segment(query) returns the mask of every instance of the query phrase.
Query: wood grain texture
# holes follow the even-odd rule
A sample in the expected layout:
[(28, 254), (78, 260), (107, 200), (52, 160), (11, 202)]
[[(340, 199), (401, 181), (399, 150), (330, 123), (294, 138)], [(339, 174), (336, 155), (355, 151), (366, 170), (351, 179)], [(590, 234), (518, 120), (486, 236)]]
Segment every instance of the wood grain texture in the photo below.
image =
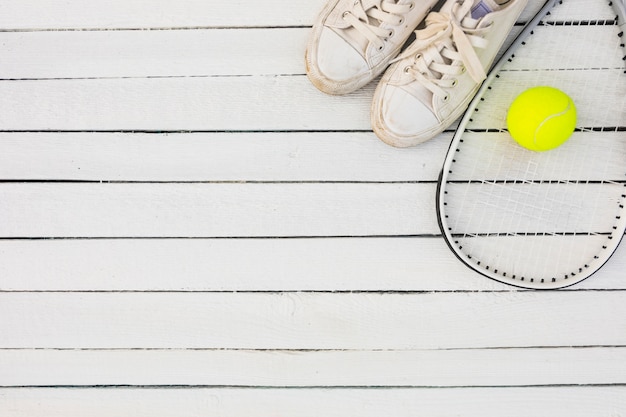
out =
[(304, 47), (310, 28), (239, 28), (235, 29), (162, 30), (145, 31), (141, 30), (107, 31), (0, 32), (1, 48), (7, 64), (0, 69), (0, 78), (10, 79), (71, 78), (207, 76), (225, 75), (234, 76), (257, 75), (304, 74)]
[(451, 138), (450, 132), (440, 138), (411, 149), (397, 149), (384, 144), (371, 132), (282, 132), (174, 133), (166, 134), (67, 132), (47, 133), (20, 132), (16, 133), (0, 133), (0, 178), (5, 180), (126, 181), (148, 181), (176, 182), (205, 181), (209, 182), (232, 181), (383, 182), (436, 181)]
[(57, 385), (78, 387), (101, 386), (145, 386), (264, 387), (382, 387), (474, 387), (560, 385), (626, 384), (626, 348), (496, 349), (464, 350), (348, 351), (150, 350), (3, 350), (0, 359), (0, 387), (28, 387)]
[(39, 80), (6, 81), (0, 83), (0, 95), (7, 98), (0, 103), (0, 130), (58, 130), (99, 131), (104, 130), (149, 131), (215, 131), (370, 130), (369, 110), (374, 84), (349, 95), (331, 98), (315, 89), (304, 75), (296, 76), (258, 76), (236, 77), (113, 79)]
[[(135, 30), (102, 31), (0, 32), (1, 49), (6, 62), (0, 69), (0, 79), (11, 79), (149, 77), (197, 77), (220, 76), (287, 75), (304, 75), (304, 51), (310, 28), (282, 28), (255, 28), (139, 31)], [(619, 31), (617, 26), (608, 31), (602, 26), (563, 26), (549, 27), (554, 36), (571, 36), (578, 33), (583, 42), (579, 48), (591, 51), (575, 64), (580, 68), (621, 68), (621, 58), (615, 53), (609, 60), (603, 49), (612, 36), (616, 36)], [(529, 43), (529, 47), (537, 50), (537, 59), (515, 59), (513, 69), (522, 70), (533, 68), (559, 68), (562, 63), (553, 51), (554, 45), (545, 41), (541, 43)], [(521, 27), (517, 27), (511, 34), (517, 34)], [(512, 43), (511, 36), (504, 45)]]
[[(0, 240), (0, 288), (4, 291), (213, 291), (221, 292), (242, 291), (464, 291), (512, 291), (512, 287), (487, 279), (465, 267), (452, 253), (441, 238), (417, 238), (230, 239), (200, 239)], [(626, 245), (621, 245), (608, 263), (590, 278), (566, 290), (613, 289), (626, 289), (623, 273), (626, 268)], [(588, 297), (602, 300), (602, 293), (591, 292)]]
[[(175, 78), (40, 80), (0, 81), (0, 94), (7, 98), (0, 103), (0, 130), (7, 131), (243, 131), (370, 131), (369, 109), (375, 83), (371, 83), (360, 91), (344, 96), (330, 97), (316, 90), (304, 75), (289, 76), (205, 77)], [(529, 76), (523, 72), (504, 74), (494, 85), (495, 90), (499, 85), (510, 84), (516, 86), (500, 97), (502, 112), (481, 114), (476, 120), (476, 127), (493, 128), (504, 128), (506, 110), (514, 97), (528, 86), (531, 81), (523, 82)], [(576, 88), (598, 77), (618, 77), (623, 71), (619, 69), (568, 72), (552, 83), (572, 96), (575, 101), (579, 92)], [(605, 120), (608, 126), (621, 126), (624, 117), (620, 111), (605, 112), (601, 106), (582, 106), (578, 126), (597, 127), (589, 124), (588, 120)], [(624, 99), (616, 90), (602, 92), (597, 101), (621, 103)]]
[[(41, 13), (42, 3), (38, 0), (25, 0), (18, 3), (5, 0), (1, 4), (0, 27), (12, 30), (71, 29), (103, 29), (128, 28), (139, 29), (185, 27), (189, 28), (204, 27), (219, 27), (292, 26), (311, 25), (316, 15), (326, 2), (322, 0), (306, 1), (273, 0), (269, 2), (249, 2), (243, 1), (227, 3), (216, 1), (186, 0), (173, 3), (166, 0), (151, 1), (147, 0), (112, 0), (105, 4), (92, 0), (85, 1), (75, 0), (63, 1), (57, 0), (46, 3), (46, 13)], [(555, 19), (586, 19), (590, 5), (583, 0), (573, 0), (565, 13), (555, 16)], [(520, 20), (525, 21), (540, 7), (541, 0), (530, 0)], [(613, 19), (614, 15), (607, 15), (606, 19)]]
[(548, 415), (557, 417), (620, 416), (626, 409), (626, 389), (620, 386), (606, 387), (499, 388), (441, 389), (315, 389), (300, 390), (268, 389), (197, 388), (193, 389), (135, 389), (122, 387), (114, 389), (12, 389), (0, 390), (0, 408), (6, 410), (5, 417), (77, 417), (87, 415), (97, 417), (114, 416), (127, 417), (178, 417), (183, 409), (187, 417), (215, 415), (230, 417), (293, 415), (308, 417), (323, 415), (333, 417), (358, 416), (371, 417), (386, 415), (391, 412), (398, 417), (461, 415), (517, 417), (532, 415)]
[[(271, 76), (171, 78), (47, 80), (7, 81), (0, 83), (0, 93), (8, 99), (0, 103), (0, 130), (55, 131), (278, 131), (298, 131), (353, 130), (370, 131), (369, 109), (375, 83), (371, 83), (363, 89), (345, 96), (329, 97), (316, 90), (304, 75), (290, 76)], [(561, 77), (554, 86), (568, 92), (576, 101), (576, 85), (582, 85), (596, 77), (618, 77), (622, 69), (571, 71)], [(594, 127), (585, 120), (606, 120), (606, 126), (621, 126), (623, 115), (620, 111), (606, 113), (600, 105), (578, 109), (581, 114), (579, 126)], [(476, 126), (488, 128), (504, 128), (505, 117), (500, 114), (485, 113), (476, 118)], [(502, 97), (502, 112), (506, 112), (510, 101), (529, 84), (521, 83), (507, 95)], [(499, 85), (522, 80), (528, 75), (509, 72), (493, 85), (495, 90)], [(623, 97), (615, 91), (605, 91), (600, 99), (604, 102), (622, 103)]]
[(293, 236), (352, 236), (438, 234), (434, 205), (436, 184), (409, 183), (372, 184), (334, 183), (330, 184), (310, 183), (163, 183), (155, 184), (113, 183), (91, 184), (69, 183), (0, 183), (1, 237), (270, 237)]
[[(434, 209), (435, 183), (454, 128), (417, 148), (398, 150), (382, 144), (370, 130), (369, 109), (375, 83), (347, 97), (331, 97), (318, 92), (304, 76), (303, 53), (310, 26), (325, 1), (148, 1), (0, 1), (0, 193), (0, 417), (285, 416), (558, 416), (577, 417), (626, 415), (625, 245), (594, 277), (562, 292), (527, 292), (495, 282), (469, 271), (456, 259), (439, 236)], [(552, 19), (563, 22), (587, 18), (588, 0), (574, 0)], [(589, 31), (587, 49), (597, 43), (593, 26), (564, 26), (559, 29)], [(519, 21), (526, 21), (541, 1), (531, 0)]]
[(626, 317), (620, 313), (626, 300), (626, 291), (602, 292), (602, 297), (595, 297), (586, 292), (513, 292), (487, 293), (288, 293), (0, 293), (0, 348), (207, 348), (230, 349), (421, 349), (554, 346), (626, 346)]

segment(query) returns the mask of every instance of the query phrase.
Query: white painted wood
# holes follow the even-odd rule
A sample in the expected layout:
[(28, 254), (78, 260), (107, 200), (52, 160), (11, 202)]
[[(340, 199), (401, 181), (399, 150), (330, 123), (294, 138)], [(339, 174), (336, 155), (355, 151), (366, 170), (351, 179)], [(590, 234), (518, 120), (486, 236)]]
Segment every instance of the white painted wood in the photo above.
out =
[(318, 91), (305, 76), (267, 76), (186, 78), (63, 80), (10, 81), (0, 82), (0, 96), (5, 97), (0, 103), (0, 130), (158, 130), (180, 130), (184, 131), (203, 130), (217, 131), (226, 130), (370, 130), (369, 109), (375, 83), (371, 83), (365, 88), (346, 96), (331, 97)]
[(162, 386), (317, 387), (353, 387), (388, 386), (395, 387), (508, 386), (626, 384), (626, 348), (504, 349), (413, 351), (250, 351), (202, 350), (0, 350), (0, 387), (50, 386), (88, 386), (107, 385)]
[(105, 4), (95, 1), (72, 0), (68, 1), (50, 1), (45, 3), (46, 13), (41, 13), (42, 4), (41, 0), (27, 0), (17, 3), (5, 0), (0, 5), (0, 9), (4, 18), (0, 20), (0, 28), (25, 30), (50, 29), (71, 29), (124, 28), (141, 29), (183, 27), (188, 28), (233, 26), (237, 27), (272, 26), (297, 26), (311, 24), (316, 14), (324, 4), (324, 0), (303, 1), (275, 0), (263, 2), (238, 1), (232, 2), (221, 2), (217, 0), (184, 0), (173, 3), (166, 0), (112, 0)]
[[(0, 232), (0, 244), (0, 413), (1, 417), (112, 416), (396, 416), (615, 416), (626, 414), (624, 287), (625, 245), (596, 276), (560, 293), (524, 291), (496, 283), (466, 269), (437, 237), (372, 237), (392, 235), (439, 234), (434, 211), (434, 185), (451, 133), (408, 151), (389, 148), (374, 137), (369, 127), (369, 105), (375, 82), (355, 94), (334, 98), (315, 91), (303, 74), (302, 51), (309, 27), (324, 1), (220, 2), (209, 0), (18, 1), (0, 1), (0, 132)], [(589, 0), (568, 0), (565, 14), (554, 14), (555, 20), (587, 19)], [(594, 26), (557, 26), (572, 31), (596, 31)], [(307, 238), (303, 236), (363, 236), (367, 237)], [(521, 21), (540, 1), (532, 0)], [(590, 35), (584, 48), (591, 48), (597, 39)]]
[[(62, 0), (49, 1), (42, 5), (41, 0), (23, 0), (19, 2), (4, 0), (0, 4), (0, 28), (16, 30), (63, 29), (131, 28), (143, 29), (150, 28), (235, 26), (240, 27), (311, 25), (316, 15), (325, 3), (323, 0), (303, 1), (276, 0), (260, 2), (241, 1), (225, 3), (217, 1), (187, 0), (172, 2), (165, 0), (134, 0), (130, 1), (114, 0), (103, 3), (93, 0)], [(587, 19), (593, 3), (586, 3), (587, 0), (571, 0), (563, 13), (556, 15), (554, 19)], [(527, 20), (540, 5), (541, 0), (530, 0), (520, 20)], [(614, 15), (607, 15), (606, 19), (612, 19)], [(47, 11), (42, 14), (42, 6)]]
[(626, 291), (596, 292), (513, 292), (488, 293), (327, 293), (0, 293), (0, 348), (182, 348), (251, 349), (421, 349), (556, 346), (626, 346), (626, 315), (622, 314), (626, 298)]
[[(229, 239), (49, 240), (0, 240), (0, 288), (5, 291), (146, 291), (441, 291), (472, 291), (513, 290), (512, 287), (490, 280), (468, 269), (455, 257), (441, 238), (359, 238), (355, 239)], [(590, 278), (568, 289), (626, 289), (623, 272), (626, 268), (626, 245), (621, 245), (606, 265)]]
[[(0, 95), (7, 98), (0, 103), (0, 130), (104, 130), (199, 131), (250, 130), (254, 131), (329, 130), (370, 130), (369, 110), (375, 82), (350, 95), (331, 97), (316, 90), (304, 75), (294, 76), (274, 76), (175, 78), (7, 81), (0, 83)], [(623, 120), (621, 111), (606, 112), (600, 104), (608, 102), (621, 103), (624, 97), (616, 89), (599, 94), (598, 101), (579, 109), (579, 126), (589, 126), (588, 120), (605, 120), (607, 126), (620, 126)], [(622, 69), (567, 72), (556, 81), (550, 71), (546, 72), (548, 83), (565, 91), (577, 102), (578, 85), (583, 85), (597, 77), (620, 77)], [(501, 83), (512, 87), (496, 99), (502, 102), (502, 112), (505, 113), (514, 97), (528, 87), (542, 81), (523, 81), (530, 77), (526, 72), (505, 73), (494, 85), (495, 91)], [(479, 115), (475, 125), (491, 128), (504, 128), (505, 117), (500, 113)]]
[[(12, 180), (166, 181), (353, 181), (357, 182), (410, 181), (436, 181), (452, 135), (447, 133), (418, 147), (398, 149), (385, 145), (370, 132), (340, 133), (303, 132), (275, 133), (177, 133), (170, 134), (82, 133), (0, 133), (0, 179)], [(601, 158), (605, 141), (622, 140), (622, 132), (586, 132), (593, 137), (593, 143), (579, 141), (577, 132), (562, 148), (578, 147), (582, 153), (590, 145)], [(573, 161), (568, 170), (561, 168), (553, 179), (597, 179), (598, 172), (590, 170), (588, 166)], [(481, 133), (497, 146), (505, 147), (510, 138), (504, 133)], [(480, 150), (465, 149), (466, 158), (474, 158)], [(559, 153), (556, 151), (535, 156), (548, 160)], [(514, 155), (506, 155), (506, 164), (519, 164)]]
[(455, 389), (310, 389), (304, 390), (282, 389), (202, 389), (137, 389), (127, 388), (105, 389), (0, 389), (0, 408), (5, 410), (4, 417), (79, 417), (87, 415), (95, 417), (179, 417), (182, 413), (189, 417), (216, 415), (227, 417), (248, 417), (252, 415), (260, 417), (291, 416), (313, 417), (321, 415), (332, 417), (358, 416), (377, 417), (391, 414), (398, 417), (431, 416), (443, 417), (452, 415), (518, 417), (546, 415), (558, 417), (620, 416), (626, 412), (626, 389), (622, 386), (610, 387), (487, 388)]
[[(304, 74), (304, 50), (310, 28), (243, 28), (237, 29), (168, 30), (146, 31), (104, 31), (0, 32), (0, 47), (5, 63), (0, 69), (0, 78), (9, 79), (139, 77), (190, 77), (223, 75), (238, 76), (249, 75)], [(608, 54), (612, 59), (607, 62), (602, 47), (614, 44), (609, 42), (619, 31), (617, 26), (590, 26), (556, 26), (548, 28), (556, 36), (572, 36), (577, 33), (582, 42), (579, 48), (590, 51), (576, 65), (581, 68), (620, 68), (622, 64), (619, 54)], [(534, 60), (524, 59), (514, 60), (514, 69), (543, 68), (558, 68), (562, 63), (554, 52), (554, 44), (545, 42), (528, 44), (538, 51)], [(519, 26), (513, 33), (518, 33)], [(510, 44), (511, 38), (504, 45)]]
[[(457, 260), (441, 238), (361, 238), (357, 239), (227, 239), (49, 240), (0, 241), (0, 288), (6, 291), (86, 290), (159, 291), (352, 291), (372, 290), (405, 291), (511, 289), (476, 274), (466, 268)], [(605, 279), (595, 279), (589, 284), (622, 288), (625, 284), (613, 274), (626, 266), (626, 257), (621, 254), (607, 268)]]
[(0, 232), (2, 237), (257, 237), (296, 236), (353, 236), (439, 234), (434, 206), (436, 184), (391, 183), (387, 184), (351, 183), (183, 183), (138, 184), (130, 183), (91, 184), (69, 183), (0, 183), (0, 206), (3, 214), (0, 218)]
[(106, 77), (185, 76), (304, 74), (304, 50), (310, 28), (275, 28), (253, 29), (234, 29), (97, 31), (11, 32), (0, 32), (0, 47), (6, 63), (0, 70), (0, 78), (61, 78)]
[(22, 133), (0, 133), (0, 178), (6, 180), (57, 180), (152, 181), (392, 181), (433, 181), (437, 178), (451, 138), (451, 132), (417, 147), (406, 149), (393, 148), (378, 140), (372, 132), (328, 133), (323, 132), (211, 133), (136, 134), (132, 133)]

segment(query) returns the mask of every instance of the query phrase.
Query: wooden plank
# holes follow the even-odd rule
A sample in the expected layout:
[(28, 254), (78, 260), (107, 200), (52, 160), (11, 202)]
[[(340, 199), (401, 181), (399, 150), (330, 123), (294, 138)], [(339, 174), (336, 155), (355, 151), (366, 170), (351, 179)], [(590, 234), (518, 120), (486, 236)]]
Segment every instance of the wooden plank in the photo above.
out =
[(480, 387), (546, 385), (591, 385), (626, 384), (626, 348), (498, 349), (425, 351), (247, 351), (209, 350), (0, 350), (0, 387), (65, 386), (160, 386), (303, 387)]
[[(231, 76), (304, 74), (304, 50), (310, 28), (252, 28), (248, 29), (216, 29), (139, 31), (135, 30), (111, 31), (0, 32), (0, 51), (6, 62), (0, 69), (0, 79), (93, 78), (122, 77), (189, 77), (227, 75)], [(621, 55), (601, 52), (603, 47), (614, 47), (613, 40), (619, 30), (617, 26), (590, 26), (560, 26), (548, 27), (543, 30), (578, 40), (580, 49), (587, 51), (576, 64), (578, 68), (622, 68)], [(562, 57), (554, 51), (555, 45), (549, 41), (534, 42), (532, 36), (526, 46), (538, 52), (532, 57), (521, 56), (513, 61), (512, 69), (521, 70), (532, 68), (559, 68), (563, 63)]]
[(0, 133), (0, 178), (4, 180), (61, 180), (130, 181), (404, 181), (436, 181), (451, 138), (451, 133), (442, 134), (440, 138), (410, 149), (395, 149), (378, 140), (372, 132), (344, 132), (197, 133), (147, 134), (135, 133), (21, 133)]
[[(360, 238), (356, 239), (222, 239), (44, 240), (0, 240), (0, 288), (5, 291), (85, 290), (90, 291), (296, 291), (430, 291), (511, 289), (472, 272), (454, 257), (441, 238)], [(626, 256), (619, 255), (614, 263), (608, 265), (604, 278), (594, 279), (592, 285), (623, 288), (626, 284), (610, 272), (626, 266)], [(245, 262), (239, 261), (245, 253)]]
[(557, 346), (626, 346), (626, 316), (622, 314), (626, 293), (622, 291), (578, 292), (513, 292), (488, 293), (168, 293), (0, 293), (0, 348), (203, 348), (226, 349), (350, 349), (369, 350)]
[[(78, 0), (43, 2), (39, 0), (25, 0), (18, 3), (3, 1), (1, 5), (3, 10), (0, 27), (16, 30), (61, 29), (107, 29), (122, 28), (141, 29), (182, 27), (187, 28), (232, 26), (236, 27), (265, 26), (298, 26), (311, 24), (316, 14), (323, 6), (325, 0), (303, 1), (273, 0), (269, 2), (234, 2), (226, 3), (218, 1), (184, 0), (173, 3), (166, 0), (111, 0), (105, 5), (96, 1), (84, 1)], [(46, 14), (40, 11), (45, 6)]]
[[(464, 266), (452, 253), (441, 238), (360, 238), (356, 239), (227, 239), (39, 240), (0, 240), (0, 288), (4, 291), (279, 291), (473, 291), (514, 290), (514, 288), (488, 279)], [(626, 289), (623, 273), (626, 268), (626, 244), (622, 244), (606, 265), (590, 278), (568, 289)]]
[[(8, 238), (204, 238), (227, 237), (350, 237), (440, 235), (434, 210), (436, 183), (165, 183), (35, 183), (0, 183), (0, 223), (1, 237)], [(573, 231), (570, 223), (563, 223), (557, 231)], [(600, 219), (590, 227), (593, 232), (603, 224)], [(546, 192), (562, 186), (545, 185)], [(606, 207), (613, 207), (611, 197), (607, 197)], [(589, 232), (577, 227), (574, 231)]]
[(423, 389), (308, 389), (304, 390), (282, 389), (207, 389), (203, 388), (185, 389), (135, 389), (131, 388), (91, 389), (0, 389), (0, 409), (5, 417), (108, 417), (113, 415), (121, 417), (203, 417), (209, 415), (218, 415), (226, 417), (248, 417), (252, 415), (260, 417), (293, 416), (312, 417), (316, 416), (341, 417), (349, 416), (376, 417), (389, 414), (399, 417), (459, 415), (493, 417), (521, 417), (545, 415), (561, 417), (617, 416), (626, 412), (626, 388), (622, 386), (609, 387), (500, 388), (442, 389), (433, 388)]
[(310, 28), (265, 28), (261, 29), (200, 29), (196, 30), (114, 31), (0, 32), (0, 50), (7, 63), (0, 69), (0, 78), (6, 79), (43, 78), (72, 78), (202, 76), (229, 75), (304, 74), (304, 50)]
[[(324, 0), (304, 1), (273, 0), (269, 2), (243, 2), (225, 3), (217, 1), (184, 0), (173, 3), (166, 0), (135, 0), (131, 1), (117, 0), (108, 1), (105, 5), (94, 0), (73, 0), (45, 2), (46, 13), (40, 13), (44, 3), (40, 0), (23, 0), (19, 2), (5, 1), (0, 4), (3, 12), (0, 16), (0, 27), (11, 30), (68, 29), (154, 28), (236, 26), (292, 26), (311, 25), (316, 15), (326, 2)], [(590, 13), (596, 13), (594, 7), (598, 8), (602, 17), (606, 19), (613, 19), (614, 15), (607, 11), (602, 2), (586, 3), (586, 0), (568, 0), (560, 13), (556, 14), (555, 19), (588, 19)], [(527, 20), (541, 4), (541, 0), (530, 0), (520, 20)]]
[[(15, 81), (0, 83), (0, 94), (7, 98), (0, 103), (0, 130), (54, 130), (205, 131), (251, 130), (255, 131), (296, 130), (312, 131), (327, 130), (370, 130), (369, 109), (375, 82), (356, 92), (345, 96), (331, 97), (316, 90), (304, 75), (279, 77), (237, 77), (59, 80)], [(605, 112), (596, 102), (621, 103), (625, 98), (616, 90), (609, 90), (590, 101), (573, 95), (580, 111), (579, 126), (590, 126), (586, 120), (606, 120), (606, 126), (620, 126), (623, 121), (621, 112)], [(526, 73), (515, 73), (516, 84), (495, 98), (502, 103), (502, 111), (482, 115), (475, 120), (477, 127), (504, 128), (504, 117), (500, 114), (506, 111), (515, 96), (527, 87)], [(583, 83), (591, 75), (600, 77), (614, 76), (622, 70), (569, 73), (549, 84), (568, 91), (576, 84)], [(498, 82), (507, 83), (512, 80), (503, 76)], [(31, 97), (39, 97), (34, 103)]]
[[(0, 83), (0, 94), (7, 99), (0, 102), (0, 130), (71, 130), (76, 131), (113, 130), (143, 131), (277, 131), (371, 130), (369, 117), (371, 100), (376, 81), (350, 95), (331, 97), (315, 89), (304, 75), (296, 76), (260, 76), (236, 77), (57, 80), (37, 80), (7, 81)], [(621, 76), (622, 70), (583, 70), (564, 73), (557, 77), (547, 70), (545, 83), (564, 90), (580, 105), (578, 126), (593, 127), (597, 119), (605, 122), (604, 126), (622, 126), (622, 112), (604, 112), (604, 102), (623, 103), (624, 97), (618, 89), (605, 88), (594, 100), (584, 99), (575, 87), (595, 79)], [(499, 93), (495, 98), (501, 111), (482, 114), (474, 120), (477, 128), (504, 128), (505, 114), (514, 97), (530, 85), (543, 84), (524, 72), (508, 72), (499, 79), (492, 88)], [(508, 86), (504, 90), (497, 87), (503, 83)]]
[(293, 236), (352, 236), (438, 234), (434, 204), (436, 183), (406, 183), (373, 184), (367, 183), (161, 183), (157, 184), (113, 183), (93, 184), (71, 183), (0, 183), (0, 232), (2, 237), (266, 237)]
[(0, 104), (0, 130), (130, 130), (183, 131), (206, 130), (213, 131), (232, 130), (236, 131), (249, 130), (370, 130), (369, 109), (375, 83), (371, 83), (365, 88), (346, 96), (331, 97), (317, 90), (305, 76), (269, 76), (182, 78), (8, 81), (0, 82), (0, 95), (5, 98)]

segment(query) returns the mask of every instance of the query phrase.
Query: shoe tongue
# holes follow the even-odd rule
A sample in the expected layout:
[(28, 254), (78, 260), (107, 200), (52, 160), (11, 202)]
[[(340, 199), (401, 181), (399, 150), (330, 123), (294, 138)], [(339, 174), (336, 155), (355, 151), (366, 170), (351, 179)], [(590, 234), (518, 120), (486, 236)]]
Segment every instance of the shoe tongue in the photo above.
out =
[(454, 6), (457, 6), (457, 10), (461, 8), (468, 10), (464, 16), (456, 16), (462, 20), (469, 18), (477, 21), (493, 11), (500, 9), (500, 6), (493, 0), (460, 0), (449, 0), (441, 7), (440, 12), (444, 13), (451, 14)]
[(500, 10), (502, 8), (493, 0), (473, 0), (473, 4), (469, 12), (462, 20), (463, 26), (472, 29), (479, 27), (481, 23), (483, 18), (490, 13), (494, 11)]
[(494, 5), (492, 1), (486, 0), (481, 0), (471, 8), (471, 17), (478, 20), (482, 18), (486, 15), (494, 10)]

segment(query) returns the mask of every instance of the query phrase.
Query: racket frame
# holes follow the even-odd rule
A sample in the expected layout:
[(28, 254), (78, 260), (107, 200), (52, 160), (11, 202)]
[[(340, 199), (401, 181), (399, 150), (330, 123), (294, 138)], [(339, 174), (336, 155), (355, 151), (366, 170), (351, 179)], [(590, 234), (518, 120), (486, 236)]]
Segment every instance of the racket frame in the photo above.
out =
[[(487, 277), (502, 283), (525, 289), (561, 289), (579, 283), (599, 270), (611, 257), (623, 239), (624, 232), (615, 242), (608, 255), (588, 270), (583, 277), (569, 282), (538, 282), (506, 280), (498, 274), (483, 268), (478, 268), (470, 262), (468, 256), (460, 252), (453, 243), (454, 238), (450, 232), (445, 217), (445, 203), (443, 197), (445, 190), (444, 186), (451, 163), (450, 152), (454, 152), (474, 112), (482, 98), (493, 82), (504, 65), (512, 59), (516, 51), (526, 40), (532, 32), (553, 8), (557, 4), (564, 0), (547, 0), (538, 12), (524, 26), (522, 30), (496, 63), (491, 69), (464, 114), (453, 136), (438, 178), (435, 203), (438, 223), (445, 241), (455, 256), (471, 269)], [(626, 28), (626, 0), (609, 0), (616, 14), (617, 24), (622, 30), (621, 36), (626, 39), (624, 32)], [(626, 226), (626, 216), (621, 216), (620, 225), (622, 231)]]

